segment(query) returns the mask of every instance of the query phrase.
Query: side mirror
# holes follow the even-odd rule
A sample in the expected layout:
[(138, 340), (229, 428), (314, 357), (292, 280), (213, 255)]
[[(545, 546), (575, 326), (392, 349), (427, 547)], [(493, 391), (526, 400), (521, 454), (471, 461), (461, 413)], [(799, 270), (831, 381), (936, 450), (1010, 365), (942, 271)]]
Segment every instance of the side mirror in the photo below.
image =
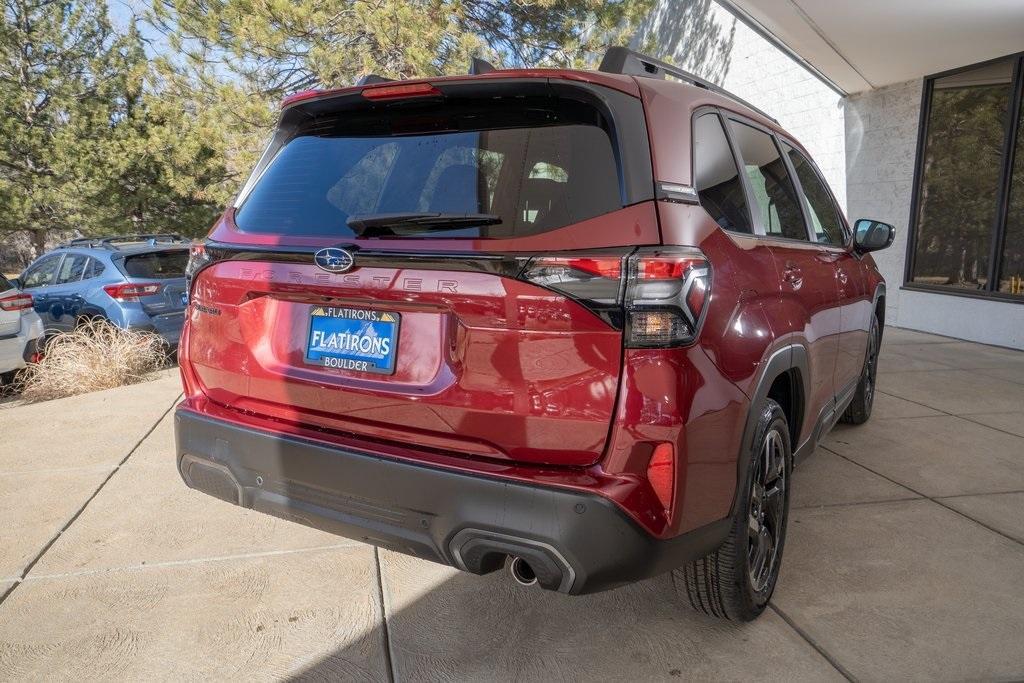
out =
[(854, 249), (859, 253), (865, 253), (885, 249), (891, 245), (895, 237), (895, 229), (891, 224), (869, 219), (859, 219), (855, 222), (854, 231)]

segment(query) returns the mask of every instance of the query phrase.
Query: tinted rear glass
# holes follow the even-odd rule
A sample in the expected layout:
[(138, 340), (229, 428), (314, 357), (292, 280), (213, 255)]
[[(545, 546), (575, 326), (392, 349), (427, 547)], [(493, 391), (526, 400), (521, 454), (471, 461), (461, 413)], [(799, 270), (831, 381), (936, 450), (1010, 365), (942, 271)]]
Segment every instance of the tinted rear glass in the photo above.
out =
[(13, 287), (9, 281), (2, 275), (0, 275), (0, 293), (2, 293), (11, 290)]
[(127, 275), (134, 278), (157, 279), (164, 279), (183, 278), (189, 257), (189, 250), (172, 250), (125, 256), (123, 267)]
[(353, 237), (354, 233), (347, 225), (348, 217), (388, 213), (413, 212), (498, 215), (502, 222), (496, 225), (462, 227), (419, 233), (423, 237), (506, 237), (545, 232), (622, 208), (623, 204), (614, 145), (607, 124), (597, 111), (583, 103), (541, 97), (425, 106), (366, 114), (353, 112), (315, 119), (302, 128), (281, 149), (236, 212), (236, 223), (245, 232)]

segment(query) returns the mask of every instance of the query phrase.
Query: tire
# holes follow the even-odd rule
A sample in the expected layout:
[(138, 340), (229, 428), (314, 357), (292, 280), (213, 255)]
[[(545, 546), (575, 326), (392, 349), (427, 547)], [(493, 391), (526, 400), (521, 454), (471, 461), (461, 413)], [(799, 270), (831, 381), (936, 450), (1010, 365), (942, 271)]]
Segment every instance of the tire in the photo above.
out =
[(673, 572), (673, 579), (677, 592), (684, 596), (695, 609), (708, 615), (736, 621), (751, 621), (762, 613), (770, 600), (779, 576), (788, 518), (792, 461), (788, 424), (781, 406), (768, 398), (759, 416), (745, 478), (738, 492), (737, 504), (729, 536), (716, 551)]
[(859, 425), (867, 422), (871, 415), (876, 386), (877, 364), (880, 342), (880, 328), (877, 316), (872, 315), (867, 348), (860, 378), (853, 399), (840, 418), (841, 422), (850, 424)]

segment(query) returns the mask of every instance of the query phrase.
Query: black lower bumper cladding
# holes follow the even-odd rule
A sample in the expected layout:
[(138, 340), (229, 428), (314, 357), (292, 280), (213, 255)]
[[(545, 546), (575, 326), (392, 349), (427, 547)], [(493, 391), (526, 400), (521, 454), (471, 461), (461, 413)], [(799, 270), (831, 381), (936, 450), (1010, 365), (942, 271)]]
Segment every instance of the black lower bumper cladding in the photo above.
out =
[(455, 472), (333, 447), (311, 441), (238, 426), (179, 407), (175, 415), (178, 468), (187, 485), (221, 499), (345, 537), (481, 574), (502, 567), (507, 557), (520, 556), (530, 564), (543, 588), (576, 594), (595, 592), (659, 574), (704, 555), (721, 543), (729, 529), (727, 519), (668, 540), (657, 540), (642, 529), (612, 502), (600, 496)]

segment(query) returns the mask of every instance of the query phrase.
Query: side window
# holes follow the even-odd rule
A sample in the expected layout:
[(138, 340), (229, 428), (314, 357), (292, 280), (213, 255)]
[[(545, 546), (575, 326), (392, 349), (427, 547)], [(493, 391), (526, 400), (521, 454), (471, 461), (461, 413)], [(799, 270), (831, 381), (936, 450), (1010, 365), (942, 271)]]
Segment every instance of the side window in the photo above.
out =
[(95, 258), (89, 258), (83, 279), (87, 280), (101, 275), (105, 269), (104, 264)]
[(68, 254), (65, 258), (61, 265), (57, 280), (57, 284), (65, 284), (77, 282), (81, 280), (88, 260), (87, 256), (79, 254)]
[(794, 184), (788, 173), (784, 161), (771, 135), (748, 125), (733, 121), (731, 126), (736, 144), (743, 159), (746, 174), (752, 187), (766, 235), (805, 241), (809, 239)]
[(749, 209), (737, 166), (718, 114), (709, 113), (699, 116), (694, 125), (694, 140), (693, 144), (695, 185), (701, 205), (723, 229), (746, 233), (753, 233)]
[(23, 279), (23, 288), (28, 289), (53, 284), (62, 254), (56, 254), (47, 257), (41, 260), (27, 270)]
[(808, 159), (800, 152), (786, 143), (782, 143), (795, 171), (810, 209), (809, 213), (815, 238), (820, 243), (841, 246), (846, 242), (839, 213), (824, 182)]

